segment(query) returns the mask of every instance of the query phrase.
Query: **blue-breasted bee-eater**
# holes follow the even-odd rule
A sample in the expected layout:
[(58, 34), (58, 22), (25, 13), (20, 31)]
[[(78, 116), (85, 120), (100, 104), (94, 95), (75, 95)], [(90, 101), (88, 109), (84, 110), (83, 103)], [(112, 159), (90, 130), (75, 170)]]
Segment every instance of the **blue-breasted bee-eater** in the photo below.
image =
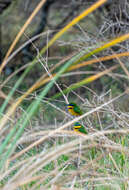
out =
[(87, 134), (88, 134), (84, 126), (77, 122), (76, 122), (73, 127), (73, 130), (76, 132)]
[(68, 104), (67, 107), (70, 114), (74, 116), (79, 116), (83, 114), (80, 108), (79, 109), (79, 105), (78, 107), (75, 103), (72, 102)]

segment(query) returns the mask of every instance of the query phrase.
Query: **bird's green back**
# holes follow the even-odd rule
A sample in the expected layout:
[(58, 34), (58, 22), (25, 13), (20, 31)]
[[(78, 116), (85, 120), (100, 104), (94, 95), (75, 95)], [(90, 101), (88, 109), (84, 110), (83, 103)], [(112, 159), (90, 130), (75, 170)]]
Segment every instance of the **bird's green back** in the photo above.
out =
[(80, 107), (75, 104), (73, 108), (75, 112), (80, 114), (81, 116), (83, 114), (80, 108), (78, 108)]
[(85, 128), (83, 127), (85, 126), (80, 126), (82, 127), (77, 130), (82, 133), (87, 134), (87, 132)]

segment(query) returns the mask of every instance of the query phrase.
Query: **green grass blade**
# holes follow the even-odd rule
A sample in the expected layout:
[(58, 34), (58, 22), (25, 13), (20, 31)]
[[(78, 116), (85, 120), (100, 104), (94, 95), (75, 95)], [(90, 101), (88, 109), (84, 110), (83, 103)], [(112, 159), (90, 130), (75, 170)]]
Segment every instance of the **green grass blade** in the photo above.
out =
[[(63, 66), (53, 79), (52, 81), (48, 83), (48, 84), (40, 94), (37, 98), (37, 99), (33, 101), (26, 111), (18, 122), (15, 126), (11, 132), (6, 138), (4, 142), (0, 148), (0, 157), (3, 159), (0, 162), (0, 169), (2, 169), (9, 156), (11, 155), (16, 145), (16, 143), (19, 138), (22, 134), (24, 130), (25, 127), (27, 126), (28, 122), (32, 117), (38, 108), (39, 105), (41, 100), (44, 98), (54, 84), (55, 81), (60, 77), (62, 73), (64, 73), (67, 68), (78, 58), (81, 56), (81, 52), (79, 55), (75, 56)], [(4, 149), (7, 144), (11, 139), (14, 134), (15, 136), (12, 142), (11, 142), (9, 147), (3, 158), (1, 157), (3, 156), (2, 154), (4, 150)], [(26, 112), (28, 117), (26, 119)], [(16, 131), (16, 129), (18, 129), (17, 132)], [(15, 131), (16, 132), (16, 136), (15, 133)]]
[[(64, 94), (69, 93), (69, 92), (78, 88), (82, 86), (83, 85), (90, 83), (104, 75), (117, 68), (119, 66), (117, 65), (114, 66), (109, 69), (107, 69), (97, 74), (90, 77), (86, 78), (81, 81), (76, 83), (65, 89), (63, 91)], [(57, 98), (61, 96), (62, 96), (62, 92), (61, 94), (60, 92), (56, 94), (51, 98), (53, 99)]]
[(0, 109), (0, 115), (3, 113), (9, 101), (13, 95), (15, 91), (19, 86), (20, 85), (27, 74), (30, 70), (31, 70), (32, 66), (31, 64), (24, 72), (15, 84), (13, 88), (12, 88), (7, 97), (2, 105)]

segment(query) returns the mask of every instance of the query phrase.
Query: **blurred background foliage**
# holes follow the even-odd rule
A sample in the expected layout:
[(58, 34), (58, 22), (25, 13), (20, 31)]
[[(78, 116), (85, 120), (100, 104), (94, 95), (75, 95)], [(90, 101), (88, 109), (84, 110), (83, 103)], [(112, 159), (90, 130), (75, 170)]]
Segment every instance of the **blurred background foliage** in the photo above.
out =
[[(110, 0), (101, 7), (96, 10), (96, 11), (89, 15), (74, 26), (51, 46), (46, 54), (42, 58), (47, 61), (50, 70), (58, 61), (71, 54), (74, 52), (85, 51), (89, 52), (93, 49), (100, 47), (102, 43), (126, 33), (129, 31), (128, 18), (129, 20), (129, 5), (127, 0), (122, 1)], [(43, 6), (42, 8), (34, 18), (21, 38), (15, 48), (16, 49), (31, 38), (38, 34), (43, 33), (40, 38), (24, 48), (7, 64), (1, 77), (1, 83), (13, 72), (32, 61), (35, 57), (40, 49), (51, 39), (54, 34), (67, 24), (75, 17), (95, 2), (96, 1), (80, 0), (67, 1), (59, 0), (58, 1), (52, 0), (48, 0)], [(33, 1), (28, 0), (24, 1), (10, 0), (4, 1), (0, 0), (0, 37), (1, 63), (9, 47), (17, 34), (23, 25), (40, 1), (41, 0)], [(104, 76), (88, 84), (87, 87), (100, 95), (105, 93), (111, 90), (113, 97), (124, 91), (128, 86), (128, 77), (120, 66), (115, 72)], [(67, 77), (61, 77), (58, 82), (62, 89), (63, 89), (79, 81), (83, 80), (84, 76), (90, 76), (106, 69), (118, 63), (118, 60), (112, 58), (112, 60), (101, 62), (77, 69), (73, 72), (74, 74)], [(37, 64), (31, 71), (20, 85), (15, 93), (15, 98), (22, 94), (40, 77), (46, 72), (41, 64)], [(92, 56), (92, 58), (109, 55), (115, 53), (120, 53), (128, 50), (128, 40), (125, 41), (97, 54)], [(75, 89), (75, 93), (76, 93), (83, 98), (90, 100), (92, 92), (82, 87)], [(20, 72), (12, 78), (3, 88), (4, 92), (7, 94), (11, 88), (23, 72)], [(122, 110), (129, 111), (128, 103), (129, 99), (128, 95), (124, 95), (119, 102), (120, 106)], [(48, 93), (47, 98), (49, 98), (59, 91), (59, 90), (55, 84)], [(128, 57), (123, 57), (121, 60), (129, 71)], [(22, 103), (23, 108), (29, 104), (33, 98), (29, 98)], [(77, 96), (73, 94), (70, 94), (69, 99), (77, 101)], [(42, 89), (41, 87), (36, 90), (37, 95)], [(60, 102), (56, 104), (60, 107)], [(61, 68), (57, 68), (56, 72)], [(45, 114), (49, 117), (49, 114)], [(1, 101), (3, 101), (2, 97)]]
[[(107, 3), (85, 18), (72, 28), (57, 41), (48, 51), (48, 63), (50, 68), (59, 60), (60, 60), (67, 55), (69, 55), (75, 51), (83, 51), (83, 49), (89, 51), (101, 45), (101, 43), (125, 33), (129, 32), (129, 27), (128, 23), (129, 17), (129, 6), (127, 0), (119, 1), (121, 0), (109, 0)], [(56, 32), (64, 26), (71, 20), (78, 15), (84, 10), (96, 1), (80, 0), (74, 0), (70, 2), (61, 0), (56, 1), (54, 0), (48, 0), (43, 7), (34, 18), (15, 48), (20, 46), (24, 42), (28, 40), (32, 37), (41, 32), (49, 31), (46, 35), (42, 36), (34, 42), (35, 46), (31, 44), (18, 53), (9, 63), (7, 68), (5, 70), (5, 75), (2, 77), (7, 77), (6, 74), (10, 73), (18, 69), (29, 62), (37, 55), (37, 51), (35, 47), (39, 50), (43, 47), (52, 36)], [(31, 0), (21, 1), (13, 0), (0, 1), (0, 27), (1, 33), (0, 38), (1, 62), (10, 45), (21, 28), (40, 0), (35, 1)], [(119, 76), (114, 75), (111, 77), (105, 76), (95, 81), (88, 85), (93, 90), (100, 94), (112, 89), (113, 95), (118, 94), (119, 91), (123, 91), (128, 85), (128, 80), (124, 79), (125, 74), (121, 68), (118, 70)], [(19, 87), (22, 92), (31, 85), (33, 84), (36, 79), (40, 77), (43, 73), (43, 69), (41, 64), (38, 64), (31, 72), (26, 78), (24, 83)], [(113, 65), (118, 61), (114, 59), (109, 61), (98, 63), (91, 66), (90, 65), (79, 69), (78, 71), (86, 72), (88, 77), (93, 73), (100, 71)], [(108, 49), (100, 53), (96, 56), (103, 56), (111, 54), (114, 52), (119, 53), (124, 51), (128, 51), (128, 39), (126, 41), (113, 47), (112, 49)], [(59, 83), (62, 84), (62, 89), (64, 85), (68, 86), (82, 79), (85, 74), (80, 74), (75, 77), (75, 75), (65, 78), (60, 79)], [(126, 57), (121, 59), (124, 63), (127, 68), (129, 68), (128, 57)], [(13, 78), (14, 79), (9, 81), (8, 86), (11, 86), (19, 76), (18, 75)], [(53, 95), (59, 90), (54, 86), (51, 90), (50, 94)], [(86, 90), (80, 89), (76, 89), (77, 93), (84, 94)], [(7, 88), (6, 91), (11, 90)], [(51, 35), (51, 30), (53, 32)]]

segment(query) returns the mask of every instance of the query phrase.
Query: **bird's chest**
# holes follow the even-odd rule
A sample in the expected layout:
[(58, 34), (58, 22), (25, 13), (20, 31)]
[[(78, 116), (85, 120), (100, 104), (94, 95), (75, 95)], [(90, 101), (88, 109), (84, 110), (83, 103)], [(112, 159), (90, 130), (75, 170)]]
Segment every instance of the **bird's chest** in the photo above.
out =
[(70, 114), (75, 116), (79, 116), (80, 114), (74, 111), (74, 109), (69, 109)]

